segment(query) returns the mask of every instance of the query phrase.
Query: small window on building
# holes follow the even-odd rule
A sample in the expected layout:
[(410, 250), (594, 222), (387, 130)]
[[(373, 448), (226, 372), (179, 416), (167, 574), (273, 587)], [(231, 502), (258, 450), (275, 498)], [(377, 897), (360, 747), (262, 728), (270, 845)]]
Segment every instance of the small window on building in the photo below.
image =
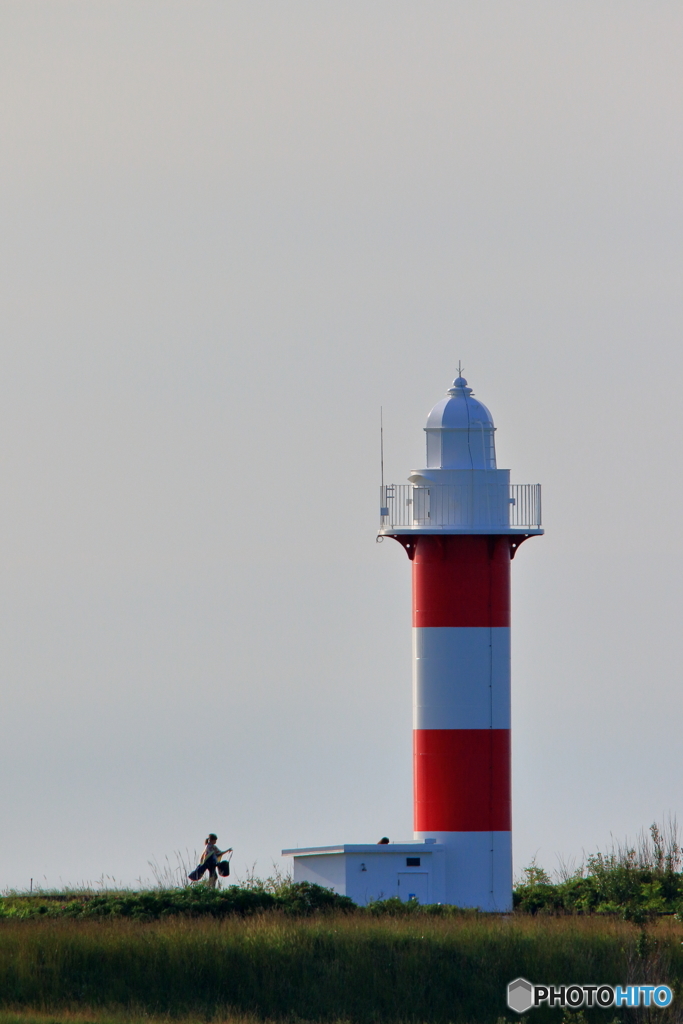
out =
[(420, 867), (420, 857), (406, 857), (406, 866), (411, 867)]

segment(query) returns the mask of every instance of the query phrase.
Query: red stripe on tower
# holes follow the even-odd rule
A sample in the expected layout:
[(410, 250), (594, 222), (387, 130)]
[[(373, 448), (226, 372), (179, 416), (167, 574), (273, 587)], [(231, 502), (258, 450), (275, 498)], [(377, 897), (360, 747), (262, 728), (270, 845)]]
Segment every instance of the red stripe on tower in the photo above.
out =
[(510, 753), (510, 730), (478, 729), (427, 729), (414, 731), (415, 830), (426, 832), (450, 832), (509, 831), (511, 827)]
[(413, 566), (413, 626), (418, 627), (510, 627), (510, 542), (508, 536), (484, 535), (445, 535), (422, 535), (416, 538)]

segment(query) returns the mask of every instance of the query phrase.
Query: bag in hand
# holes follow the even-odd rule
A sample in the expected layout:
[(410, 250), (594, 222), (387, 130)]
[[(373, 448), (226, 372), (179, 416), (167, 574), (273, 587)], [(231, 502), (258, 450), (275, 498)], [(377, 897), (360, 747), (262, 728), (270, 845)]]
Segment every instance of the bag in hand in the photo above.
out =
[(225, 877), (229, 876), (230, 872), (230, 862), (228, 861), (222, 862), (222, 861), (217, 864), (217, 869), (218, 873), (221, 877)]

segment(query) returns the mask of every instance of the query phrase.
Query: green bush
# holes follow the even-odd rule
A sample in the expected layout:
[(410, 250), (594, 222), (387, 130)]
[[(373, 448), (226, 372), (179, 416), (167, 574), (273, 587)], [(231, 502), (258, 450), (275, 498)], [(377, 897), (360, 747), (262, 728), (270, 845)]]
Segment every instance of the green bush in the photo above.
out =
[(355, 905), (350, 899), (315, 884), (303, 882), (284, 884), (274, 893), (258, 887), (231, 886), (224, 889), (212, 889), (205, 885), (188, 886), (178, 889), (96, 894), (84, 893), (67, 896), (54, 894), (39, 894), (32, 896), (8, 896), (0, 899), (0, 918), (20, 919), (41, 917), (52, 918), (102, 919), (123, 918), (145, 921), (155, 921), (173, 915), (223, 917), (229, 915), (248, 915), (268, 910), (280, 909), (287, 913), (303, 916), (316, 912), (353, 909)]
[(348, 897), (340, 895), (331, 890), (309, 882), (297, 882), (283, 886), (275, 896), (275, 906), (282, 908), (285, 912), (298, 915), (307, 915), (317, 911), (329, 911), (333, 910), (350, 911), (357, 909), (357, 905)]
[(649, 837), (641, 836), (637, 846), (618, 846), (605, 854), (599, 852), (589, 856), (580, 868), (559, 881), (553, 882), (547, 873), (534, 863), (524, 871), (524, 877), (514, 890), (514, 905), (516, 909), (530, 913), (560, 913), (617, 915), (635, 923), (642, 923), (659, 915), (680, 913), (683, 906), (683, 876), (681, 872), (681, 852), (675, 822), (662, 829), (655, 823), (650, 827)]
[(585, 873), (556, 883), (526, 879), (515, 887), (514, 904), (516, 909), (534, 914), (541, 912), (550, 913), (565, 912), (583, 914), (615, 914), (638, 923), (662, 914), (673, 914), (679, 911), (683, 897), (683, 879), (679, 873), (664, 874), (658, 877), (651, 870), (604, 863), (596, 865), (594, 861)]

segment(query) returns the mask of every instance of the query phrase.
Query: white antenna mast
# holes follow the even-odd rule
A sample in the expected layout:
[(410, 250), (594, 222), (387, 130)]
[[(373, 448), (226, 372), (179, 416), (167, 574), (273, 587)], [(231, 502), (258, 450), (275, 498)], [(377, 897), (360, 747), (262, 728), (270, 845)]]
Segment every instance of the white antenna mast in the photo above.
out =
[(384, 487), (384, 455), (383, 432), (383, 409), (381, 405), (380, 410), (380, 451), (381, 473), (381, 486)]

